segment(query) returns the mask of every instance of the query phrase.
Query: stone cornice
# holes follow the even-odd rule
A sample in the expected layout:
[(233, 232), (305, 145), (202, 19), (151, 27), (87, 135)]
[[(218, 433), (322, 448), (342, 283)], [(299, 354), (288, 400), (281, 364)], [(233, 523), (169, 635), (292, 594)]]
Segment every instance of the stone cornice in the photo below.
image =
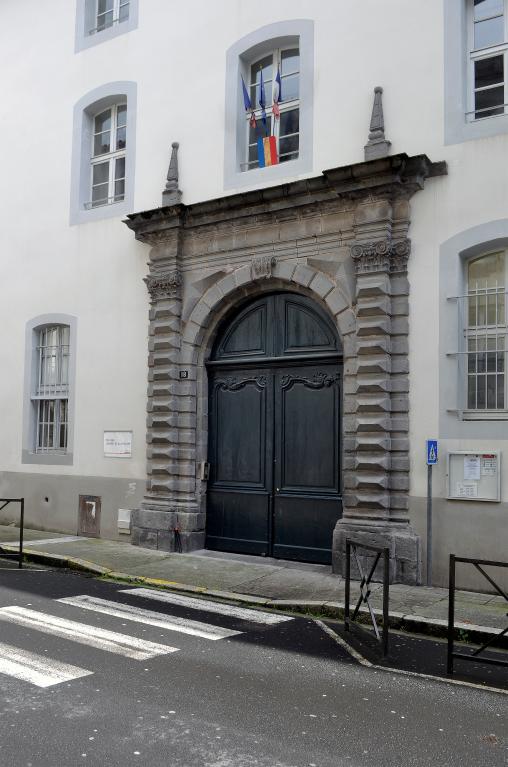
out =
[(201, 227), (223, 225), (234, 227), (242, 226), (242, 219), (250, 219), (254, 216), (280, 218), (297, 209), (308, 211), (313, 208), (317, 210), (323, 205), (340, 204), (350, 201), (368, 200), (374, 198), (395, 200), (401, 198), (407, 199), (423, 187), (426, 178), (447, 174), (446, 163), (432, 163), (426, 155), (410, 157), (405, 153), (384, 158), (328, 170), (319, 176), (273, 187), (227, 196), (190, 205), (181, 204), (130, 214), (124, 223), (135, 232), (137, 239), (152, 244), (163, 237), (162, 231), (179, 227), (188, 231)]

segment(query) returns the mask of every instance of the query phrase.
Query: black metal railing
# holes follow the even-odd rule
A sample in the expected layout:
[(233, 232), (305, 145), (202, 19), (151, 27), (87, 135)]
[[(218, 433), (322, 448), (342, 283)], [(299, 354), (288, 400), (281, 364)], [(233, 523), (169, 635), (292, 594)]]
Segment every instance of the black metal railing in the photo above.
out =
[(0, 512), (10, 503), (20, 503), (19, 536), (19, 553), (6, 552), (1, 546), (0, 548), (0, 557), (10, 559), (18, 559), (18, 568), (21, 569), (23, 565), (23, 542), (24, 520), (24, 498), (0, 498)]
[[(389, 643), (389, 548), (373, 546), (346, 539), (345, 611), (344, 616), (344, 625), (345, 631), (350, 631), (350, 626), (355, 620), (363, 603), (367, 605), (376, 638), (382, 645), (383, 658), (388, 655)], [(381, 556), (383, 557), (383, 603), (382, 607), (383, 617), (382, 633), (380, 633), (374, 612), (370, 603), (371, 590), (370, 585)], [(360, 576), (360, 594), (352, 615), (350, 616), (351, 553), (351, 551), (353, 553)], [(364, 573), (361, 562), (357, 553), (357, 548), (373, 552), (376, 554), (368, 575)]]
[(504, 591), (484, 569), (485, 566), (493, 567), (508, 568), (508, 562), (501, 562), (459, 557), (451, 554), (449, 565), (449, 591), (448, 636), (447, 671), (449, 675), (453, 675), (454, 669), (454, 659), (459, 658), (463, 660), (502, 666), (508, 666), (508, 661), (500, 658), (480, 657), (481, 653), (490, 648), (502, 637), (507, 635), (508, 627), (495, 634), (485, 643), (470, 653), (454, 652), (455, 612), (456, 568), (456, 562), (473, 565), (508, 603), (508, 596)]

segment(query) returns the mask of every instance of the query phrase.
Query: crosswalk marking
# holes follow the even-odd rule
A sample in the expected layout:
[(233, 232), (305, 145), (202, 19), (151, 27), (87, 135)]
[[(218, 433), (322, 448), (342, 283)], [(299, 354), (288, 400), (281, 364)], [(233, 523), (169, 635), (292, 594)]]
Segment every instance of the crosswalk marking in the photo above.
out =
[(213, 613), (235, 617), (240, 619), (268, 625), (274, 625), (282, 622), (294, 620), (292, 617), (279, 615), (259, 610), (243, 608), (238, 606), (196, 598), (164, 591), (160, 591), (139, 587), (141, 588), (125, 589), (121, 593), (152, 599), (158, 601)]
[(91, 671), (25, 651), (4, 643), (0, 643), (0, 673), (31, 683), (39, 687), (44, 688), (93, 674)]
[(98, 612), (128, 620), (169, 630), (200, 637), (211, 640), (218, 640), (240, 634), (241, 632), (227, 629), (209, 624), (173, 616), (165, 615), (157, 612), (112, 601), (93, 597), (86, 595), (62, 598), (56, 601), (77, 607)]
[(178, 651), (176, 648), (144, 640), (90, 625), (17, 606), (0, 608), (0, 619), (18, 625), (48, 634), (65, 638), (75, 642), (137, 660), (143, 660)]

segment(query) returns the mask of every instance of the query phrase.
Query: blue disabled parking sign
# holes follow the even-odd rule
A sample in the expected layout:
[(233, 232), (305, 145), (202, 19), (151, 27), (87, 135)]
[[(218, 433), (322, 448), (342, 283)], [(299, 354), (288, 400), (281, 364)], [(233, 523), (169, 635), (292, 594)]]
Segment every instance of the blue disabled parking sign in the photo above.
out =
[(427, 461), (427, 465), (433, 465), (437, 464), (438, 458), (438, 440), (427, 440), (426, 443)]

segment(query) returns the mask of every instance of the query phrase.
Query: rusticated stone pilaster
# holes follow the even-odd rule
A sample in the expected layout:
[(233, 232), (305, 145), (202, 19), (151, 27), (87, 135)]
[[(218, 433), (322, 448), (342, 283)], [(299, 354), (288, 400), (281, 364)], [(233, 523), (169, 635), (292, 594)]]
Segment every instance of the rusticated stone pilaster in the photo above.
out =
[[(335, 532), (334, 561), (336, 570), (343, 571), (344, 540), (347, 536), (375, 545), (389, 545), (391, 552), (391, 579), (417, 583), (419, 579), (419, 541), (410, 528), (407, 514), (409, 482), (408, 401), (408, 300), (407, 262), (410, 252), (410, 241), (406, 238), (394, 242), (387, 236), (386, 223), (388, 209), (377, 202), (377, 212), (382, 212), (380, 224), (381, 239), (356, 240), (350, 247), (356, 275), (356, 402), (352, 413), (345, 421), (345, 451), (349, 452), (344, 479), (344, 517), (338, 524)], [(376, 209), (371, 217), (363, 212), (356, 234), (360, 238), (367, 222), (369, 238), (375, 229)]]

